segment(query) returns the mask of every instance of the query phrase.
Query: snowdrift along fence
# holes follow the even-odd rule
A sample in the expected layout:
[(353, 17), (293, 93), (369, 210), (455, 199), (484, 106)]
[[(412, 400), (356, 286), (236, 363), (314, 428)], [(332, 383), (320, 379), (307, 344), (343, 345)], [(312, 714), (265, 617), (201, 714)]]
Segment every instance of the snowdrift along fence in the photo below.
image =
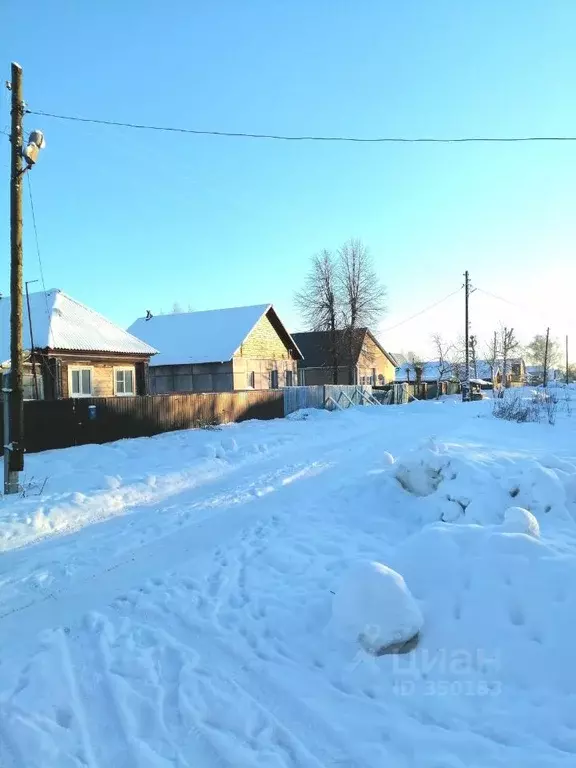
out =
[[(164, 432), (195, 427), (200, 427), (250, 419), (265, 419), (282, 418), (284, 414), (283, 392), (279, 390), (215, 393), (198, 393), (125, 397), (68, 399), (56, 401), (28, 401), (24, 403), (25, 429), (25, 450), (32, 452), (92, 443), (103, 443), (125, 438), (150, 436)], [(95, 406), (94, 418), (90, 418), (91, 406)]]

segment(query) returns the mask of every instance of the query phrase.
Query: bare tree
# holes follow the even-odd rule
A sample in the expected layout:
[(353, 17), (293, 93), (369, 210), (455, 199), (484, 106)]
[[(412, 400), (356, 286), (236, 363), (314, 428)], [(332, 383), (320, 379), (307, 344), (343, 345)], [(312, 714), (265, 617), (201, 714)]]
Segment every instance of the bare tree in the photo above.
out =
[(422, 357), (411, 351), (409, 361), (411, 368), (413, 368), (415, 373), (415, 382), (419, 384), (422, 382), (423, 375), (426, 367), (426, 363)]
[(338, 383), (338, 370), (342, 356), (341, 343), (341, 328), (343, 320), (341, 307), (340, 284), (338, 277), (337, 262), (331, 251), (325, 249), (313, 257), (311, 267), (306, 277), (304, 287), (301, 291), (295, 294), (294, 301), (307, 327), (314, 331), (324, 331), (329, 333), (329, 356), (334, 384)]
[(376, 325), (385, 310), (386, 290), (378, 278), (374, 266), (372, 256), (360, 239), (350, 239), (338, 250), (338, 273), (344, 318), (346, 345), (346, 353), (350, 384), (354, 384), (354, 349), (358, 339), (357, 329)]
[(469, 376), (469, 372), (466, 366), (465, 341), (463, 337), (459, 337), (457, 341), (449, 346), (448, 358), (451, 365), (452, 374), (461, 384), (465, 384), (468, 380)]
[(509, 361), (512, 354), (519, 349), (520, 345), (517, 339), (513, 328), (502, 327), (500, 331), (500, 347), (502, 355), (502, 384), (504, 388), (508, 386), (507, 374)]
[(173, 304), (172, 309), (172, 313), (175, 314), (182, 313), (182, 308), (180, 304), (176, 301)]
[(449, 359), (451, 349), (451, 345), (447, 344), (443, 339), (442, 334), (436, 333), (432, 335), (432, 342), (435, 348), (437, 361), (437, 398), (440, 398), (440, 382), (448, 380), (453, 374), (453, 369), (452, 364)]
[(499, 354), (498, 339), (498, 334), (495, 330), (492, 340), (485, 348), (486, 361), (490, 369), (493, 392), (495, 388), (497, 363)]
[(544, 369), (546, 368), (547, 375), (551, 369), (557, 368), (561, 360), (561, 350), (559, 342), (555, 339), (549, 339), (547, 353), (546, 350), (546, 335), (537, 334), (527, 346), (526, 351), (528, 359), (531, 364), (539, 367), (542, 372), (542, 381), (544, 378)]

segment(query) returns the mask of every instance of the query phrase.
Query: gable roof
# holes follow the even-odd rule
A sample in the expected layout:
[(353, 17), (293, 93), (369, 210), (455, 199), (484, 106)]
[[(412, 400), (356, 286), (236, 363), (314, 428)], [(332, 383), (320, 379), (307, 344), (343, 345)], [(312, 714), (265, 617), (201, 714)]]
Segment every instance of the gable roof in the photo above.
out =
[[(52, 289), (45, 292), (37, 292), (29, 294), (30, 309), (34, 345), (35, 349), (105, 352), (152, 355), (156, 353), (155, 349), (108, 320), (98, 313), (57, 289)], [(10, 297), (1, 297), (0, 302), (0, 360), (7, 361), (10, 357)], [(24, 297), (23, 306), (23, 348), (29, 351), (32, 347), (27, 301)]]
[[(332, 343), (332, 336), (330, 331), (312, 331), (293, 334), (293, 338), (302, 352), (304, 359), (303, 368), (317, 368), (330, 367), (332, 363), (331, 347)], [(398, 366), (396, 359), (384, 349), (368, 328), (364, 327), (355, 329), (352, 348), (352, 358), (354, 363), (358, 362), (367, 334), (394, 367)], [(336, 344), (346, 350), (345, 337), (347, 330), (336, 330)], [(345, 360), (340, 363), (345, 366)]]
[(261, 318), (266, 314), (287, 347), (293, 350), (296, 358), (301, 357), (297, 344), (285, 328), (271, 304), (262, 304), (249, 306), (153, 316), (149, 319), (139, 318), (129, 327), (129, 332), (139, 336), (160, 350), (159, 354), (151, 361), (151, 365), (156, 366), (190, 364), (217, 363), (230, 361)]

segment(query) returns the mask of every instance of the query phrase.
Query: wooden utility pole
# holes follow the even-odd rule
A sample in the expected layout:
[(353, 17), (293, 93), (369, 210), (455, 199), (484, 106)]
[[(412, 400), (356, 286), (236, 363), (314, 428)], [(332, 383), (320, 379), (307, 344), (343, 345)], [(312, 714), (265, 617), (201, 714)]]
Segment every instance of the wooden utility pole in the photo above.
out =
[(546, 332), (545, 349), (544, 359), (543, 382), (543, 387), (546, 388), (548, 379), (548, 361), (549, 339), (549, 329), (548, 327)]
[(465, 380), (462, 386), (462, 401), (470, 401), (470, 358), (469, 335), (469, 300), (470, 288), (469, 273), (467, 270), (464, 275), (465, 277), (465, 339)]
[(565, 383), (568, 384), (569, 382), (569, 357), (568, 348), (569, 350), (568, 343), (568, 335), (566, 335), (565, 340), (565, 377), (566, 379)]
[(11, 309), (10, 326), (11, 335), (10, 350), (11, 368), (9, 402), (9, 450), (5, 445), (4, 452), (4, 462), (8, 457), (8, 473), (5, 472), (5, 493), (18, 493), (19, 479), (18, 473), (23, 470), (24, 463), (23, 444), (24, 425), (23, 402), (23, 358), (22, 337), (23, 315), (23, 218), (22, 209), (23, 161), (22, 155), (23, 145), (23, 124), (24, 108), (22, 77), (22, 68), (14, 61), (11, 66), (11, 163), (10, 186), (10, 241), (11, 245), (10, 278)]

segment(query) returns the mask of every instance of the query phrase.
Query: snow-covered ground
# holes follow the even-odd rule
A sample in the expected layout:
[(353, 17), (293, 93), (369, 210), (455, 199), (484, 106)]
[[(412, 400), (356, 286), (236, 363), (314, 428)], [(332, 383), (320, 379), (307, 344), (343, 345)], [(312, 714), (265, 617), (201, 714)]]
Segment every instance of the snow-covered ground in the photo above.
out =
[[(5, 768), (184, 768), (256, 767), (455, 768), (574, 766), (576, 759), (576, 525), (576, 415), (559, 414), (557, 424), (513, 424), (492, 418), (490, 402), (464, 404), (451, 399), (401, 406), (356, 408), (343, 413), (309, 412), (273, 422), (255, 422), (28, 456), (25, 497), (0, 501), (0, 767)], [(392, 618), (413, 633), (422, 624), (418, 645), (407, 653), (375, 656), (365, 651), (377, 637), (398, 637), (386, 623)], [(353, 600), (366, 575), (387, 580), (380, 617), (376, 584), (370, 584), (370, 600)]]

